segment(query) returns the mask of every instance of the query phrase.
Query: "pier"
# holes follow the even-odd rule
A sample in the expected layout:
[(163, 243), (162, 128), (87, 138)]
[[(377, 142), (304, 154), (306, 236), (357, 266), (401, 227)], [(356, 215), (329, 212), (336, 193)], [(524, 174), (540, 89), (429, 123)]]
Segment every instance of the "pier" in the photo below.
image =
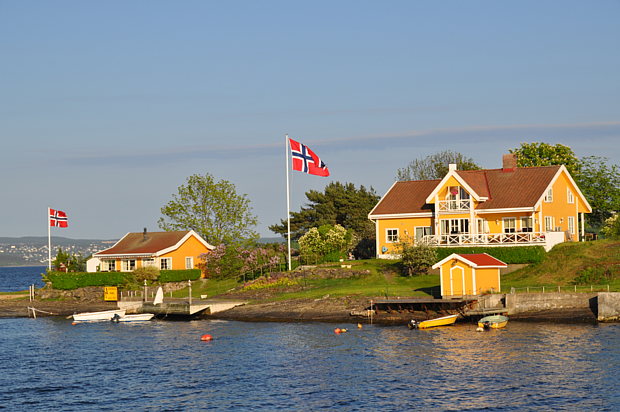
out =
[(230, 309), (237, 306), (245, 305), (248, 302), (242, 301), (228, 301), (200, 299), (193, 299), (190, 301), (186, 299), (179, 299), (165, 298), (163, 302), (159, 304), (153, 304), (153, 302), (144, 302), (138, 297), (134, 298), (128, 297), (117, 302), (120, 309), (126, 309), (128, 313), (152, 313), (159, 318), (163, 318), (168, 316), (175, 317), (197, 317), (204, 315), (211, 314)]

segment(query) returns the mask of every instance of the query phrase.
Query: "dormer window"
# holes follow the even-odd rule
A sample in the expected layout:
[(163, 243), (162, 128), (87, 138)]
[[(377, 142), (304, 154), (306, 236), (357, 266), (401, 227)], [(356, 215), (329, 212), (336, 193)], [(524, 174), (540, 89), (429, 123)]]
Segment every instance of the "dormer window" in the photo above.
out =
[(545, 202), (549, 202), (548, 203), (553, 201), (553, 188), (549, 188), (545, 197)]

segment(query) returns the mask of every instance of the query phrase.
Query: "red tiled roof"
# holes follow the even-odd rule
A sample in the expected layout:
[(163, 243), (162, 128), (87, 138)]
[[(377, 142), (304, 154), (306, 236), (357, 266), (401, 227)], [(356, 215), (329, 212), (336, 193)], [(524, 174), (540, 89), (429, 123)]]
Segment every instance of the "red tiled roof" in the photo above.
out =
[(485, 253), (480, 254), (458, 254), (458, 255), (471, 262), (479, 266), (499, 266), (506, 267), (507, 265), (503, 262)]
[[(561, 166), (536, 167), (518, 168), (511, 172), (505, 172), (501, 169), (492, 169), (469, 171), (455, 171), (480, 197), (488, 197), (487, 201), (479, 203), (476, 210), (533, 207), (544, 194), (545, 190), (559, 170)], [(381, 215), (432, 212), (435, 205), (425, 203), (428, 196), (434, 191), (441, 180), (424, 180), (422, 181), (413, 181), (397, 182), (381, 200), (373, 212), (372, 216)]]
[(129, 233), (115, 245), (111, 248), (103, 251), (96, 254), (97, 256), (106, 255), (135, 254), (153, 254), (177, 244), (190, 231), (175, 231), (171, 232), (147, 232), (145, 240), (144, 233), (140, 232), (136, 233)]
[(396, 182), (394, 185), (383, 198), (372, 212), (372, 215), (400, 214), (432, 212), (435, 205), (426, 204), (426, 198), (437, 186), (441, 182), (440, 178), (435, 180), (403, 181)]

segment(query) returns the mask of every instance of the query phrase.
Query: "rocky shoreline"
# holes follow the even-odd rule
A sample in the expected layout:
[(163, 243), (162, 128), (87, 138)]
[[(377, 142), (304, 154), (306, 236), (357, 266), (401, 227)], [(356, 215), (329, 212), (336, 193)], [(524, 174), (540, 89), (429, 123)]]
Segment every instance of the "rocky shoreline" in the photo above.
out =
[[(356, 296), (318, 299), (304, 299), (254, 303), (236, 307), (222, 312), (200, 316), (204, 319), (218, 319), (239, 321), (266, 322), (317, 322), (363, 324), (371, 322), (371, 318), (359, 314), (366, 314), (369, 307), (369, 298)], [(33, 307), (42, 312), (37, 312), (37, 316), (68, 316), (76, 312), (87, 312), (113, 309), (117, 307), (116, 302), (105, 302), (101, 299), (38, 300), (31, 302), (26, 298), (0, 300), (0, 318), (32, 317), (28, 308)], [(585, 308), (565, 308), (563, 309), (552, 309), (515, 314), (510, 316), (511, 321), (568, 323), (573, 324), (597, 324), (597, 316), (592, 310)], [(372, 323), (390, 325), (404, 325), (412, 319), (424, 320), (445, 315), (441, 313), (417, 311), (413, 313), (404, 311), (390, 313), (382, 311), (377, 315), (373, 312)], [(476, 317), (458, 319), (460, 323), (472, 323), (476, 321)]]

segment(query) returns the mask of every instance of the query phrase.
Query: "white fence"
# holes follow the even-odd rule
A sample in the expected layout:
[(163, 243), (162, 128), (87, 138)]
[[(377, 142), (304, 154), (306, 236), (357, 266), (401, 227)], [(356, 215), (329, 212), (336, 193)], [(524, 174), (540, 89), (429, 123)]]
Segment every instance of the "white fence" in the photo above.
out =
[(421, 240), (430, 244), (441, 246), (479, 245), (501, 245), (505, 246), (510, 245), (546, 245), (546, 234), (543, 232), (517, 232), (515, 233), (461, 234), (451, 234), (429, 235), (424, 236)]

